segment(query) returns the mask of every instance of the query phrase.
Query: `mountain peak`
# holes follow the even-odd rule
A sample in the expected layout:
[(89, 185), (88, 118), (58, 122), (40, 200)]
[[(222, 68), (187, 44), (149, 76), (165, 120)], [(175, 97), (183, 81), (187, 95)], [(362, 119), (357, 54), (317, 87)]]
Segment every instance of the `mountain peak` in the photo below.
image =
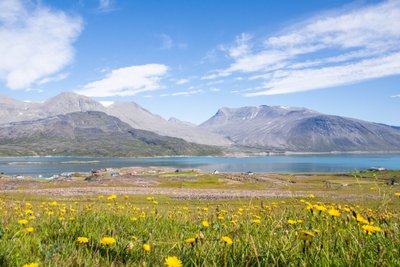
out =
[(71, 92), (63, 92), (47, 100), (43, 105), (45, 110), (51, 115), (64, 114), (75, 112), (94, 111), (105, 111), (105, 107), (98, 102), (86, 96), (81, 95)]

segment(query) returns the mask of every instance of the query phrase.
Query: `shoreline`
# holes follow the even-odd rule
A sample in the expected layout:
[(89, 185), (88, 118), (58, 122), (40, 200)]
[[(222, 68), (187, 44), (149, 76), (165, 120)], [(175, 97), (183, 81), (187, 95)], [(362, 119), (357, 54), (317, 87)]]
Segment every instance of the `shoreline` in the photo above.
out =
[(170, 156), (159, 156), (119, 157), (109, 157), (87, 156), (0, 156), (0, 159), (10, 159), (14, 158), (18, 159), (29, 158), (71, 158), (94, 159), (141, 159), (174, 158), (251, 158), (264, 157), (277, 156), (316, 155), (400, 155), (400, 151), (342, 151), (320, 152), (303, 152), (287, 151), (282, 153), (278, 152), (265, 152), (246, 154), (247, 153), (235, 155), (235, 154), (230, 155), (212, 156), (211, 155), (205, 156), (178, 155)]

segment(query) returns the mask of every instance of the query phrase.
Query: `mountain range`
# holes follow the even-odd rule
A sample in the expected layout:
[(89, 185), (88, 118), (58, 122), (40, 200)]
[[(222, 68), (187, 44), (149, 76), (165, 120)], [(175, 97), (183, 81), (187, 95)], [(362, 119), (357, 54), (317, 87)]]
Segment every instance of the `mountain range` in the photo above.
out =
[(117, 118), (98, 111), (88, 111), (84, 112), (76, 112), (53, 116), (33, 121), (14, 122), (1, 125), (0, 130), (0, 155), (15, 156), (81, 156), (114, 157), (159, 156), (193, 155), (197, 156), (214, 155), (221, 155), (221, 151), (218, 147), (202, 145), (187, 142), (182, 139), (172, 137), (162, 136), (152, 132), (132, 128), (131, 126)]
[(340, 151), (344, 152), (361, 151), (400, 151), (400, 128), (382, 124), (367, 122), (355, 119), (323, 114), (309, 109), (301, 108), (261, 106), (257, 107), (245, 107), (232, 109), (228, 108), (222, 108), (211, 118), (198, 127), (223, 135), (228, 138), (236, 145), (273, 150), (303, 152), (325, 152)]
[(146, 156), (179, 155), (220, 155), (223, 150), (226, 154), (247, 151), (268, 152), (331, 152), (335, 151), (346, 152), (366, 151), (371, 152), (400, 151), (400, 128), (398, 127), (337, 116), (323, 114), (309, 109), (278, 106), (268, 106), (233, 108), (221, 108), (210, 119), (198, 126), (172, 118), (168, 120), (152, 113), (133, 102), (117, 102), (107, 107), (90, 98), (73, 93), (62, 93), (41, 103), (19, 101), (0, 94), (0, 155), (6, 156), (10, 154), (25, 155), (71, 155), (100, 156)]

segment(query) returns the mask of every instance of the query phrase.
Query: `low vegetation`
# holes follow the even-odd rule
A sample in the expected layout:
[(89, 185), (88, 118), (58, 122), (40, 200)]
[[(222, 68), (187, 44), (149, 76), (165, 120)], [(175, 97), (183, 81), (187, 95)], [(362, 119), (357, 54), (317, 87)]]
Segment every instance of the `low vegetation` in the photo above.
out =
[[(291, 190), (299, 193), (298, 184), (309, 185), (301, 191), (301, 197), (256, 198), (204, 199), (200, 200), (190, 199), (181, 200), (174, 194), (153, 195), (94, 194), (58, 195), (53, 191), (40, 195), (28, 189), (17, 191), (3, 191), (0, 195), (0, 266), (7, 266), (308, 266), (399, 266), (400, 240), (400, 189), (398, 185), (391, 186), (376, 178), (353, 178), (347, 175), (339, 176), (334, 185), (326, 188), (326, 181), (335, 182), (334, 176), (314, 175), (270, 175), (268, 180), (257, 174), (251, 177), (245, 175), (223, 174), (213, 175), (190, 171), (181, 173), (167, 172), (157, 175), (158, 180), (175, 186), (180, 179), (191, 185), (192, 189), (218, 188), (220, 183), (227, 183), (226, 179), (239, 182), (246, 188), (254, 184), (259, 186), (265, 183), (263, 188), (253, 191), (278, 190), (270, 187), (274, 182), (278, 187), (283, 182), (282, 188), (292, 186)], [(55, 188), (57, 183), (43, 182), (39, 186)], [(68, 189), (69, 181), (58, 183)], [(156, 190), (161, 184), (156, 184), (148, 190)], [(107, 192), (113, 192), (113, 186), (108, 185)], [(342, 186), (349, 182), (355, 186)], [(82, 181), (88, 188), (90, 183)]]

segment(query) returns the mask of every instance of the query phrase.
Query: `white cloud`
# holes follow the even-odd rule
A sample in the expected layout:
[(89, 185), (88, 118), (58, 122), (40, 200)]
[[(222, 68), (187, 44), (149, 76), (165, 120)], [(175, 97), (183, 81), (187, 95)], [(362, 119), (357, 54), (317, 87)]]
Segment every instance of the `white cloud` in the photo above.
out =
[(171, 93), (170, 96), (186, 96), (200, 94), (204, 92), (204, 91), (200, 89), (198, 90), (194, 90), (186, 91)]
[(265, 38), (260, 42), (254, 41), (248, 34), (242, 34), (236, 38), (235, 44), (226, 50), (227, 55), (232, 61), (229, 67), (207, 75), (202, 79), (213, 79), (238, 73), (250, 74), (250, 80), (260, 80), (264, 91), (248, 95), (264, 95), (291, 93), (330, 87), (393, 75), (400, 75), (400, 1), (389, 1), (377, 4), (370, 5), (353, 10), (327, 13), (291, 26), (283, 33)]
[(52, 82), (60, 81), (66, 79), (69, 75), (69, 73), (65, 73), (60, 73), (56, 75), (52, 76), (46, 77), (36, 82), (39, 86), (40, 85)]
[(400, 52), (386, 56), (372, 59), (368, 59), (363, 61), (351, 64), (316, 69), (296, 70), (287, 72), (285, 76), (269, 80), (263, 87), (270, 90), (260, 92), (247, 94), (247, 96), (266, 95), (282, 94), (298, 92), (324, 88), (348, 84), (365, 80), (393, 75), (400, 74)]
[(101, 10), (107, 9), (111, 6), (112, 2), (112, 0), (99, 0), (99, 9), (103, 9)]
[(180, 80), (176, 81), (176, 84), (179, 85), (185, 84), (189, 82), (191, 80), (189, 79), (178, 79)]
[(173, 48), (185, 49), (189, 46), (185, 43), (179, 42), (174, 41), (170, 35), (163, 33), (159, 35), (158, 35), (161, 39), (162, 44), (161, 45), (161, 49), (164, 50), (169, 50)]
[(399, 95), (394, 95), (390, 97), (394, 98), (399, 98), (400, 97), (400, 93)]
[(167, 50), (172, 48), (173, 46), (173, 41), (171, 37), (169, 35), (165, 34), (160, 34), (160, 37), (162, 41), (162, 45), (161, 49), (165, 49)]
[(0, 53), (1, 57), (0, 64), (0, 79), (3, 80), (10, 89), (25, 89), (38, 82), (49, 80), (54, 77), (66, 66), (72, 62), (74, 55), (74, 50), (72, 46), (82, 29), (82, 21), (80, 17), (69, 15), (63, 12), (51, 9), (43, 5), (34, 5), (29, 2), (14, 0), (1, 0), (0, 5)]
[(221, 90), (218, 88), (210, 88), (209, 91), (212, 92), (218, 92)]
[(208, 86), (219, 84), (221, 84), (225, 82), (224, 80), (214, 80), (216, 81), (211, 81), (206, 84)]
[(181, 91), (168, 94), (166, 93), (159, 95), (163, 97), (172, 96), (187, 96), (200, 94), (204, 93), (204, 90), (198, 89), (199, 90), (195, 90)]
[(161, 88), (160, 79), (168, 72), (168, 66), (161, 64), (148, 64), (146, 65), (142, 65), (126, 67), (113, 70), (106, 75), (103, 79), (88, 83), (82, 89), (77, 91), (77, 93), (91, 97), (125, 96), (130, 96), (135, 95), (140, 92), (157, 90)]

